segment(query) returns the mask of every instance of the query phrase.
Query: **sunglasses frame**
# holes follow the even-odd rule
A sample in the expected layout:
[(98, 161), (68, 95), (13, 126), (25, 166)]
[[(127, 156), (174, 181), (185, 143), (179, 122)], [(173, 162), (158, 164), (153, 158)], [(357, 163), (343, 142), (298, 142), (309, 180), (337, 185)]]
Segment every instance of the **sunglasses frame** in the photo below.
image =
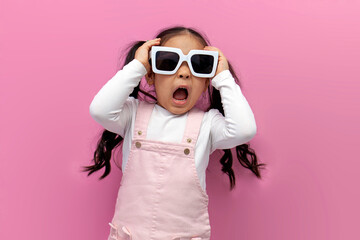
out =
[[(198, 50), (194, 49), (189, 51), (190, 52), (186, 55), (185, 56), (180, 48), (167, 47), (161, 46), (152, 46), (152, 47), (149, 54), (150, 56), (149, 62), (151, 62), (152, 67), (152, 71), (155, 73), (167, 75), (171, 75), (176, 73), (180, 67), (183, 62), (186, 61), (192, 74), (197, 77), (210, 78), (214, 76), (217, 67), (218, 59), (218, 52), (216, 51), (204, 50)], [(176, 53), (179, 55), (179, 60), (174, 70), (170, 71), (166, 71), (157, 69), (156, 66), (156, 53), (160, 51), (166, 51)], [(194, 55), (198, 55), (196, 54), (205, 55), (209, 55), (214, 57), (214, 63), (212, 69), (212, 71), (208, 74), (201, 73), (197, 73), (195, 72), (191, 63), (191, 57)]]

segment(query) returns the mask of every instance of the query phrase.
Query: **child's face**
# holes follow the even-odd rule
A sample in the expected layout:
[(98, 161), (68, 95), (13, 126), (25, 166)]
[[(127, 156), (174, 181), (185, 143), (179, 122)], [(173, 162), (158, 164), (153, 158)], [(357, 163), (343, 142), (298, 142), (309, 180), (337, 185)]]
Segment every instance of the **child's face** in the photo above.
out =
[[(186, 61), (184, 61), (176, 73), (172, 75), (152, 74), (152, 78), (147, 78), (149, 84), (155, 84), (155, 87), (158, 104), (173, 114), (182, 114), (187, 112), (192, 109), (203, 92), (205, 92), (209, 84), (209, 78), (202, 78), (193, 76)], [(191, 35), (178, 35), (167, 40), (163, 46), (179, 48), (186, 55), (190, 50), (195, 49), (203, 50), (204, 46), (201, 42)], [(180, 88), (185, 88), (188, 90), (177, 90)]]

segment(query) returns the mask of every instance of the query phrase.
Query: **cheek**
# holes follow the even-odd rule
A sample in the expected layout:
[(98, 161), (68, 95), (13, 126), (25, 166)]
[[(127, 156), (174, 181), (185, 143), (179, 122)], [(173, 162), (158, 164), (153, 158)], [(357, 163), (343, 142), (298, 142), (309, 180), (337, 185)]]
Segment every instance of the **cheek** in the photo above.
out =
[(196, 98), (193, 100), (198, 100), (196, 99), (200, 98), (201, 95), (204, 91), (203, 92), (204, 88), (204, 84), (202, 84), (197, 86), (196, 85), (196, 89), (193, 93), (193, 97)]
[(205, 85), (205, 92), (208, 88), (210, 83), (210, 79), (207, 79)]
[(197, 87), (197, 88), (200, 92), (201, 93), (207, 90), (208, 85), (208, 81), (206, 79), (202, 79), (198, 82)]
[(155, 81), (155, 90), (158, 97), (159, 98), (168, 97), (169, 95), (170, 87), (168, 83), (165, 82), (167, 81), (157, 80), (159, 81)]

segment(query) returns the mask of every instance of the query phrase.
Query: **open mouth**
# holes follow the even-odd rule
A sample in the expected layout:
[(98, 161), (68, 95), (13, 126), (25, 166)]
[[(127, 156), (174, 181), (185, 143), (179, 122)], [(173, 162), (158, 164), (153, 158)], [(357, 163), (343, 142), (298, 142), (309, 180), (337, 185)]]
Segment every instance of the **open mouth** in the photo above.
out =
[(180, 104), (185, 103), (188, 97), (188, 92), (187, 88), (183, 87), (180, 87), (174, 91), (173, 95), (173, 99), (176, 103)]

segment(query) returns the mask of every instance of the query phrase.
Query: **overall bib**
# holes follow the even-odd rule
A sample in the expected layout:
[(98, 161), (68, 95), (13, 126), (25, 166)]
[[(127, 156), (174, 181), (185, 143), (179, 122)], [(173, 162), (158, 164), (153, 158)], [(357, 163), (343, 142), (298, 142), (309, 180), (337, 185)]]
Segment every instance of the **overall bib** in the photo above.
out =
[(145, 102), (139, 101), (130, 153), (121, 181), (116, 203), (114, 216), (110, 224), (110, 234), (107, 240), (210, 240), (210, 224), (208, 212), (208, 196), (201, 186), (197, 174), (194, 158), (194, 151), (202, 119), (204, 112), (194, 108), (188, 112), (185, 131), (181, 143), (164, 142), (146, 139), (148, 124), (154, 105)]

